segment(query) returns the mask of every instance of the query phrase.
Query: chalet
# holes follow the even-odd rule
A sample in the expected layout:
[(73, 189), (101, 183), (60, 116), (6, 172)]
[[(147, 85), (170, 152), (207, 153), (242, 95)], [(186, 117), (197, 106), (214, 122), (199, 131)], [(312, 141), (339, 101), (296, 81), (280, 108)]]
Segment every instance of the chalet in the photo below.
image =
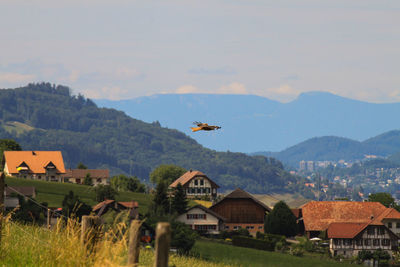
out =
[(184, 187), (187, 198), (195, 198), (210, 197), (211, 199), (215, 199), (217, 195), (217, 189), (220, 187), (203, 173), (200, 171), (189, 170), (176, 180), (170, 185), (169, 184), (169, 189), (174, 189), (179, 183)]
[(271, 212), (271, 209), (263, 203), (258, 200), (250, 194), (238, 188), (226, 196), (221, 200), (209, 208), (213, 211), (226, 219), (225, 224), (225, 230), (237, 230), (240, 228), (244, 228), (248, 230), (250, 234), (255, 235), (257, 231), (262, 232), (264, 231), (264, 220), (267, 212)]
[(30, 179), (62, 182), (63, 176), (65, 173), (64, 163), (61, 151), (4, 151), (3, 162), (5, 175)]
[(392, 208), (387, 208), (378, 202), (361, 202), (339, 201), (311, 201), (303, 206), (301, 210), (305, 233), (310, 237), (316, 236), (325, 231), (330, 242), (330, 251), (332, 255), (341, 255), (345, 257), (357, 256), (359, 251), (364, 250), (373, 251), (379, 249), (387, 251), (391, 254), (392, 249), (397, 251), (400, 231), (400, 213)]
[(373, 220), (369, 223), (331, 223), (327, 230), (327, 236), (330, 241), (329, 247), (330, 251), (333, 256), (340, 255), (346, 257), (350, 257), (357, 256), (359, 252), (363, 250), (374, 251), (379, 249), (386, 251), (390, 254), (394, 251), (398, 251), (398, 237), (384, 225), (378, 221)]
[(388, 209), (385, 206), (378, 202), (362, 202), (340, 201), (311, 201), (301, 207), (301, 210), (305, 233), (309, 238), (316, 237), (322, 232), (326, 231), (331, 223), (365, 223), (370, 222), (371, 218), (376, 218), (385, 211)]
[(97, 216), (101, 216), (106, 213), (110, 210), (113, 210), (119, 212), (125, 210), (129, 210), (129, 216), (132, 218), (137, 218), (138, 214), (138, 209), (139, 207), (138, 202), (134, 201), (128, 202), (118, 202), (114, 200), (103, 200), (105, 201), (99, 203), (94, 206), (93, 206), (92, 210)]
[(205, 233), (210, 234), (218, 234), (222, 230), (224, 230), (224, 223), (225, 219), (218, 214), (211, 210), (201, 205), (196, 205), (188, 210), (184, 213), (178, 216), (177, 220), (186, 224), (190, 226), (194, 230)]
[(109, 170), (107, 169), (68, 169), (64, 175), (63, 174), (64, 180), (65, 182), (69, 182), (79, 184), (83, 184), (86, 177), (90, 177), (91, 180), (93, 185), (102, 184), (107, 185), (109, 180)]

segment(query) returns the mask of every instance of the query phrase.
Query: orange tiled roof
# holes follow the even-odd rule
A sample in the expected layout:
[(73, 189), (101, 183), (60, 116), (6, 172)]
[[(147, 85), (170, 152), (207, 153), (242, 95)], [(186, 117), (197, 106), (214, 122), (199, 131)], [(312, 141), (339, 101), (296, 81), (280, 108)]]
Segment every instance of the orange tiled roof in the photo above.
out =
[(47, 172), (45, 168), (51, 161), (56, 167), (58, 173), (65, 173), (64, 163), (61, 151), (4, 151), (4, 158), (8, 168), (8, 172), (11, 174), (17, 174), (18, 172), (17, 168), (20, 164), (24, 162), (28, 165), (29, 169), (32, 173), (39, 173), (43, 174)]
[(361, 202), (339, 201), (312, 201), (302, 206), (302, 213), (306, 232), (307, 231), (325, 231), (331, 223), (367, 223), (371, 222), (371, 219), (376, 218), (384, 212), (387, 208), (379, 202)]
[(368, 226), (368, 223), (331, 223), (328, 228), (327, 230), (327, 234), (328, 238), (353, 238)]
[(400, 213), (396, 210), (393, 208), (385, 208), (387, 209), (378, 216), (372, 220), (371, 224), (374, 225), (383, 225), (383, 222), (381, 222), (385, 219), (400, 219)]
[(127, 208), (131, 208), (130, 209), (134, 208), (138, 208), (139, 206), (138, 202), (134, 201), (129, 201), (131, 202), (119, 202), (117, 203)]
[(220, 187), (203, 173), (201, 171), (197, 171), (191, 170), (185, 173), (171, 184), (169, 187), (176, 187), (180, 182), (182, 186), (183, 185), (184, 185), (194, 178), (197, 177), (203, 177), (207, 178), (210, 182), (212, 184), (216, 187), (218, 188)]

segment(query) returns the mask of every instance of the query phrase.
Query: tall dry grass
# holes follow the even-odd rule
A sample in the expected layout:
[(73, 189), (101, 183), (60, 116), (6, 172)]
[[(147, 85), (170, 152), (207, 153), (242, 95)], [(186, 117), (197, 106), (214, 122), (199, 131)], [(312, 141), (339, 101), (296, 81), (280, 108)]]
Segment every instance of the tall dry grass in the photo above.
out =
[[(24, 225), (10, 220), (10, 216), (3, 218), (3, 227), (0, 248), (0, 266), (111, 266), (126, 266), (127, 263), (128, 237), (127, 225), (121, 222), (116, 224), (111, 228), (104, 232), (101, 238), (96, 244), (94, 249), (95, 253), (88, 253), (86, 245), (82, 244), (80, 239), (81, 233), (80, 224), (75, 219), (69, 219), (66, 223), (60, 220), (52, 230), (37, 226)], [(223, 264), (214, 263), (195, 258), (179, 256), (171, 253), (169, 264), (171, 266), (181, 266), (200, 267), (209, 266), (213, 267), (228, 266)], [(142, 249), (140, 255), (140, 266), (153, 266), (154, 254), (152, 250)]]

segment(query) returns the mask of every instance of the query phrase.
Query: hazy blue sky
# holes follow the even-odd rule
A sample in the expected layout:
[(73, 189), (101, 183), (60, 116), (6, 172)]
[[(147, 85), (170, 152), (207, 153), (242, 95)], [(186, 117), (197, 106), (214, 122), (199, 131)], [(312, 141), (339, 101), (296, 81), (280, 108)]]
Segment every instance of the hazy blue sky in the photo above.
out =
[(34, 81), (47, 81), (68, 86), (92, 98), (123, 99), (159, 93), (187, 93), (191, 92), (255, 94), (281, 101), (288, 101), (305, 91), (328, 91), (344, 96), (372, 102), (400, 102), (400, 1), (373, 0), (267, 1), (235, 0), (167, 1), (69, 0), (33, 1), (1, 0), (0, 5), (0, 88), (16, 87)]

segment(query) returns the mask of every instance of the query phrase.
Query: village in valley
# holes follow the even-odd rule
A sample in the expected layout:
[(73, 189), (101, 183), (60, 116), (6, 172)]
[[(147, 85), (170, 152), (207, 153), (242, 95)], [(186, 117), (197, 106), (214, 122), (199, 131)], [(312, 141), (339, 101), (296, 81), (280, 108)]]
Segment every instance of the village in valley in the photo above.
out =
[[(140, 239), (143, 247), (150, 246), (156, 235), (155, 226), (151, 221), (168, 220), (173, 224), (187, 225), (187, 230), (172, 229), (186, 234), (177, 241), (172, 240), (172, 248), (185, 254), (190, 251), (196, 239), (202, 239), (206, 242), (217, 242), (235, 246), (279, 252), (299, 256), (307, 253), (324, 255), (328, 258), (347, 262), (372, 264), (389, 262), (396, 260), (400, 236), (400, 211), (393, 198), (388, 193), (377, 193), (362, 201), (350, 201), (346, 199), (337, 199), (333, 201), (318, 201), (311, 199), (302, 199), (297, 206), (288, 206), (285, 202), (271, 195), (265, 194), (252, 194), (239, 188), (229, 192), (220, 192), (220, 186), (200, 170), (188, 170), (172, 165), (162, 165), (151, 174), (154, 187), (147, 185), (135, 185), (139, 192), (146, 195), (151, 202), (146, 213), (139, 212), (139, 208), (143, 203), (135, 198), (119, 201), (114, 197), (121, 186), (121, 176), (110, 177), (109, 169), (88, 169), (81, 162), (77, 169), (65, 169), (62, 151), (3, 151), (3, 178), (7, 177), (5, 190), (4, 207), (9, 211), (21, 209), (32, 214), (33, 222), (40, 222), (40, 212), (45, 218), (43, 224), (50, 229), (54, 228), (63, 217), (73, 215), (80, 217), (88, 215), (98, 217), (104, 224), (110, 223), (110, 214), (114, 219), (124, 212), (127, 222), (138, 220), (149, 221), (141, 226)], [(66, 195), (61, 206), (46, 206), (35, 201), (37, 194), (35, 186), (13, 186), (18, 179), (22, 185), (24, 181), (38, 181), (65, 184), (85, 185), (95, 189), (102, 188), (100, 196), (96, 193), (97, 204), (86, 210), (73, 209), (64, 203), (70, 201)], [(23, 207), (29, 202), (39, 205), (39, 209)], [(23, 217), (15, 216), (17, 220), (24, 221)], [(188, 230), (197, 233), (197, 235), (189, 234)], [(182, 247), (179, 242), (186, 243)]]

